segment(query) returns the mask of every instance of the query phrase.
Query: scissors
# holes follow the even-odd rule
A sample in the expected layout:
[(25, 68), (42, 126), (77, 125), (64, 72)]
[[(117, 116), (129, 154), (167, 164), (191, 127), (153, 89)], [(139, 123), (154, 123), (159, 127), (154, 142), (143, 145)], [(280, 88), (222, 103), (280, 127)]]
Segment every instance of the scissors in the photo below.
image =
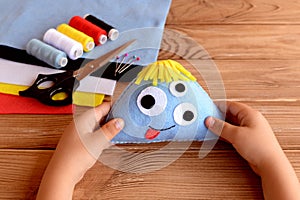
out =
[[(52, 106), (63, 106), (68, 105), (72, 103), (72, 97), (73, 91), (79, 87), (80, 81), (93, 72), (99, 69), (104, 66), (114, 57), (121, 53), (125, 49), (135, 42), (135, 40), (132, 40), (94, 60), (89, 62), (79, 69), (75, 71), (68, 71), (60, 73), (50, 74), (39, 74), (36, 79), (34, 83), (27, 89), (23, 91), (19, 91), (19, 95), (25, 97), (29, 97), (34, 98), (47, 105)], [(63, 93), (65, 97), (64, 99), (54, 100), (53, 97), (59, 93)], [(52, 86), (45, 88), (41, 88), (41, 85), (46, 82), (52, 82)]]

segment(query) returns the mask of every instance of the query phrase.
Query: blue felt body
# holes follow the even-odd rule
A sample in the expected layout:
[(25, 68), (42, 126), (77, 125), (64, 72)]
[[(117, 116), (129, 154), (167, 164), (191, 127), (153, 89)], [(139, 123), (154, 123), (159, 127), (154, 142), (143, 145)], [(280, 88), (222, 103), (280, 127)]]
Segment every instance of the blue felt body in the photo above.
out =
[[(108, 116), (108, 120), (112, 118), (123, 118), (125, 121), (125, 128), (111, 141), (114, 143), (145, 143), (169, 141), (199, 141), (215, 139), (218, 138), (206, 128), (204, 124), (205, 119), (209, 116), (213, 116), (219, 118), (223, 117), (220, 112), (208, 95), (198, 83), (194, 81), (186, 81), (188, 90), (184, 97), (176, 97), (171, 94), (169, 88), (170, 83), (160, 83), (156, 86), (164, 91), (167, 97), (167, 105), (164, 111), (160, 114), (156, 116), (150, 117), (141, 112), (137, 105), (137, 98), (142, 90), (152, 85), (152, 81), (142, 81), (140, 85), (136, 85), (133, 80), (121, 95), (114, 105)], [(174, 110), (177, 105), (185, 102), (193, 104), (197, 110), (197, 118), (195, 122), (189, 125), (185, 126), (178, 125), (174, 120), (173, 114)], [(145, 138), (145, 134), (149, 127), (150, 126), (156, 129), (164, 129), (168, 127), (175, 126), (175, 127), (163, 131), (155, 138), (151, 140)]]

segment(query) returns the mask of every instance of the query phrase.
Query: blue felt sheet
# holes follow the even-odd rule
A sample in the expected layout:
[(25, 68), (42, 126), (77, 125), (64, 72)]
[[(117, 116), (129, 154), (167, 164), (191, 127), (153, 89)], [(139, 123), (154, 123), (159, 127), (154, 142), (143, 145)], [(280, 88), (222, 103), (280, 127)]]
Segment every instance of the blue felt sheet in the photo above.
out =
[(120, 0), (64, 0), (60, 1), (46, 0), (12, 0), (8, 1), (2, 0), (0, 3), (0, 44), (9, 46), (21, 49), (25, 49), (26, 43), (33, 38), (41, 39), (43, 35), (49, 28), (53, 28), (62, 23), (67, 23), (72, 16), (76, 15), (83, 16), (88, 13), (100, 18), (116, 28), (121, 32), (118, 40), (114, 41), (108, 41), (105, 45), (96, 47), (92, 52), (83, 55), (88, 58), (95, 58), (125, 42), (131, 39), (137, 39), (136, 44), (130, 48), (136, 54), (142, 58), (139, 64), (147, 64), (156, 60), (167, 14), (170, 6), (171, 0), (132, 0), (128, 1)]

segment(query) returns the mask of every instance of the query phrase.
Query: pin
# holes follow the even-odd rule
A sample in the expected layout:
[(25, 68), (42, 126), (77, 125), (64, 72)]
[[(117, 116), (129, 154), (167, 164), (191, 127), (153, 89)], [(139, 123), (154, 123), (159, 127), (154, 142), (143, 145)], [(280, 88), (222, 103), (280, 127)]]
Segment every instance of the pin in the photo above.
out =
[[(140, 57), (138, 57), (135, 55), (130, 58), (127, 62), (124, 62), (126, 57), (128, 57), (128, 53), (127, 53), (123, 55), (123, 57), (122, 61), (118, 64), (118, 62), (116, 62), (116, 66), (115, 75), (115, 77), (117, 73), (120, 74), (122, 73), (135, 63), (135, 62), (140, 60)], [(117, 56), (116, 59), (117, 60), (121, 57)]]
[(125, 59), (128, 55), (128, 53), (126, 53), (123, 55), (123, 59), (122, 60), (119, 64), (119, 65), (116, 66), (115, 75), (116, 77), (116, 74), (123, 63)]
[(118, 66), (118, 62), (117, 62), (120, 57), (118, 56), (116, 56), (116, 64), (115, 69), (116, 67), (115, 73), (115, 77), (116, 75), (117, 68)]
[(126, 64), (120, 69), (119, 69), (118, 73), (121, 74), (122, 73), (132, 65), (136, 62), (134, 61), (139, 61), (140, 59), (140, 57), (134, 56), (133, 56), (130, 62), (126, 65)]

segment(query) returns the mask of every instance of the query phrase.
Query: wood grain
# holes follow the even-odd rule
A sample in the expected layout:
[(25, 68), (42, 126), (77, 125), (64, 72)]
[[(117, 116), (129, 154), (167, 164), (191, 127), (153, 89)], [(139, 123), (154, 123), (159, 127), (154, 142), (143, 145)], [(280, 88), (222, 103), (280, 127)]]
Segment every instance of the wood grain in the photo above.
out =
[(0, 189), (0, 199), (32, 199), (36, 194), (44, 171), (52, 155), (53, 151), (35, 150), (29, 150), (25, 151), (21, 150), (0, 150)]
[[(300, 60), (300, 25), (229, 25), (183, 25), (179, 26), (175, 25), (168, 25), (163, 38), (162, 48), (159, 58), (181, 59), (182, 58), (174, 53), (184, 54), (184, 59), (207, 59), (211, 58), (215, 60)], [(202, 52), (189, 52), (195, 48), (194, 43), (186, 43), (184, 38), (190, 38), (203, 47), (208, 53)], [(180, 32), (182, 38), (177, 37), (173, 39), (174, 35), (174, 31)], [(177, 52), (168, 53), (169, 49), (174, 50)]]
[[(77, 186), (74, 193), (75, 199), (163, 199), (262, 199), (260, 180), (251, 170), (248, 165), (236, 152), (229, 150), (214, 150), (205, 158), (201, 160), (197, 157), (199, 151), (191, 149), (184, 153), (182, 157), (170, 165), (158, 171), (144, 174), (136, 174), (126, 173), (114, 170), (101, 164), (97, 164), (87, 173), (83, 179)], [(0, 195), (1, 199), (34, 199), (44, 170), (52, 155), (53, 150), (0, 150), (0, 161), (1, 165), (0, 172)], [(300, 150), (287, 150), (285, 153), (291, 161), (299, 177), (300, 177)], [(111, 154), (111, 150), (107, 150), (104, 154)]]
[(296, 0), (291, 1), (277, 0), (270, 0), (266, 1), (254, 0), (230, 0), (232, 1), (224, 0), (191, 0), (187, 1), (177, 0), (173, 0), (167, 20), (167, 24), (174, 24), (178, 25), (185, 24), (252, 24), (300, 24), (300, 3)]
[[(283, 149), (300, 177), (300, 24), (300, 5), (298, 1), (270, 0), (266, 1), (254, 0), (188, 0), (173, 0), (167, 21), (162, 43), (159, 59), (174, 59), (185, 65), (191, 72), (197, 76), (199, 82), (208, 93), (216, 99), (221, 99), (223, 90), (220, 86), (220, 79), (224, 85), (227, 100), (243, 102), (262, 112), (270, 123)], [(202, 161), (197, 157), (202, 143), (193, 142), (189, 148), (180, 158), (170, 165), (160, 170), (149, 173), (140, 173), (134, 174), (117, 171), (101, 164), (96, 164), (76, 187), (73, 199), (200, 199), (263, 199), (259, 177), (254, 174), (247, 164), (227, 142), (219, 141), (212, 152)], [(73, 115), (0, 115), (0, 199), (35, 199), (39, 184), (43, 173), (53, 153), (57, 143), (66, 126), (73, 119)], [(181, 151), (180, 146), (163, 152), (156, 162), (150, 162), (145, 155), (138, 163), (139, 167), (122, 162), (116, 164), (137, 169), (150, 168), (166, 157), (166, 152), (172, 155)], [(162, 148), (167, 143), (158, 143), (149, 145), (138, 145), (132, 144), (117, 146), (127, 151), (143, 153), (155, 151)], [(113, 148), (105, 151), (104, 157), (114, 158), (119, 155)], [(125, 85), (119, 84), (116, 92), (120, 95)], [(200, 72), (193, 68), (192, 64), (200, 66)], [(81, 108), (77, 113), (83, 112), (87, 108)], [(218, 68), (211, 68), (215, 63)]]
[(1, 126), (0, 131), (0, 148), (14, 148), (18, 149), (27, 148), (55, 148), (58, 141), (65, 128), (71, 121), (73, 116), (71, 115), (0, 115), (0, 122)]

